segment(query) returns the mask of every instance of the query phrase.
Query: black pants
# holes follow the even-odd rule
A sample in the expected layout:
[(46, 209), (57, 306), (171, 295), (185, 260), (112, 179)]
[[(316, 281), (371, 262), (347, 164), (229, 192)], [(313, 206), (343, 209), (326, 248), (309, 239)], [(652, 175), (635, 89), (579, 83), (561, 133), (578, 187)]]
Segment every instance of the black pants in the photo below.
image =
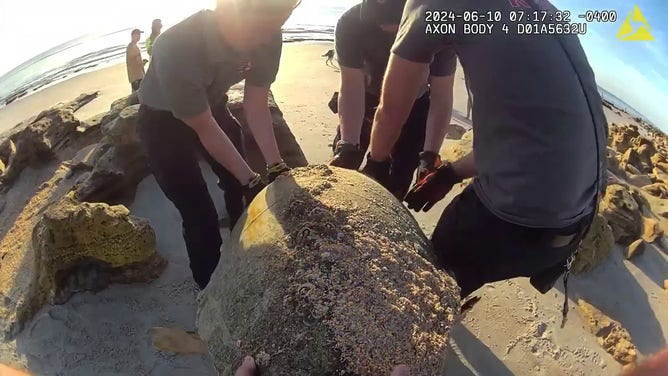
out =
[[(402, 132), (394, 148), (391, 156), (393, 161), (391, 171), (391, 187), (385, 187), (397, 197), (403, 198), (408, 191), (412, 182), (415, 171), (419, 164), (419, 153), (423, 150), (426, 131), (426, 126), (430, 103), (429, 92), (415, 101), (409, 116), (402, 128)], [(364, 151), (368, 150), (375, 110), (379, 103), (379, 98), (367, 92), (365, 100), (365, 118), (363, 122), (360, 138), (360, 148)], [(341, 137), (339, 125), (333, 144), (334, 148)]]
[(139, 90), (142, 79), (139, 79), (132, 82), (131, 83), (131, 87), (133, 92)]
[[(223, 190), (231, 228), (236, 222), (244, 211), (242, 187), (237, 179), (207, 153), (195, 132), (183, 122), (175, 118), (170, 112), (153, 110), (141, 104), (139, 111), (138, 124), (138, 132), (147, 153), (151, 170), (162, 191), (178, 210), (182, 218), (183, 234), (194, 279), (202, 289), (206, 286), (218, 262), (222, 243), (217, 212), (198, 164), (198, 153), (203, 156), (219, 179), (218, 184)], [(242, 132), (241, 126), (228, 110), (226, 105), (222, 105), (212, 111), (216, 120), (240, 153), (244, 155)]]
[(439, 266), (452, 273), (461, 288), (462, 299), (487, 283), (518, 277), (529, 277), (533, 286), (542, 293), (547, 292), (564, 272), (566, 260), (576, 251), (593, 218), (593, 214), (566, 228), (558, 229), (544, 229), (524, 227), (507, 222), (497, 217), (484, 206), (470, 184), (462, 193), (453, 199), (443, 212), (432, 235), (432, 242), (438, 257)]

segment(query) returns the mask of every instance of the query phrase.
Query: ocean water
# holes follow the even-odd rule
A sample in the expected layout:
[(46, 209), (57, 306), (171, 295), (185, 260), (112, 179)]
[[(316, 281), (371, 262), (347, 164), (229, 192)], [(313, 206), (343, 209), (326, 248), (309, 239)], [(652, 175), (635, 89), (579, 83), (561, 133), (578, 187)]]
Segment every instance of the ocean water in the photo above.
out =
[[(132, 28), (112, 26), (101, 32), (83, 35), (54, 47), (32, 58), (0, 77), (0, 108), (15, 100), (61, 81), (83, 73), (103, 68), (118, 63), (124, 62), (126, 45), (129, 41), (129, 33)], [(360, 0), (304, 0), (283, 27), (284, 42), (309, 41), (333, 41), (335, 24), (342, 13)], [(163, 13), (171, 9), (171, 13), (161, 16), (164, 25), (163, 31), (196, 11), (196, 5), (190, 6), (186, 3), (177, 3), (159, 10)], [(646, 118), (625, 102), (603, 88), (598, 88), (603, 98), (636, 117)], [(150, 25), (155, 10), (149, 6), (139, 15)], [(150, 29), (144, 27), (143, 39), (149, 35)], [(143, 49), (145, 42), (141, 41), (139, 46)], [(201, 0), (196, 4), (200, 4), (205, 0)]]
[[(0, 77), (0, 107), (31, 93), (77, 75), (123, 62), (125, 57), (125, 49), (129, 41), (129, 35), (132, 28), (123, 28), (119, 29), (111, 29), (106, 32), (84, 35), (54, 47), (34, 57)], [(284, 42), (311, 41), (333, 41), (334, 28), (338, 17), (358, 0), (304, 0), (283, 27)], [(140, 47), (144, 51), (144, 40), (150, 32), (150, 28), (145, 28)], [(192, 13), (183, 13), (180, 17), (170, 17), (176, 22), (191, 15)], [(153, 17), (147, 13), (146, 19), (149, 25)], [(163, 31), (171, 26), (163, 20)]]

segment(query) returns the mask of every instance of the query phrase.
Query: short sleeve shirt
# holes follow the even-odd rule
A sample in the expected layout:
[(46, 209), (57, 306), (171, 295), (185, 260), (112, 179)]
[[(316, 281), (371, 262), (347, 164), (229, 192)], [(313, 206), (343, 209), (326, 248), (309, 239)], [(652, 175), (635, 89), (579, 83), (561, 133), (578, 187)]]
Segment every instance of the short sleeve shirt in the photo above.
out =
[[(475, 134), (473, 146), (478, 174), (473, 183), (478, 196), (489, 210), (506, 221), (529, 227), (561, 228), (571, 225), (592, 212), (595, 194), (605, 179), (607, 125), (594, 75), (576, 35), (524, 34), (516, 22), (509, 22), (510, 13), (522, 11), (526, 14), (535, 11), (519, 1), (482, 0), (473, 2), (469, 0), (408, 0), (392, 52), (414, 62), (429, 63), (436, 57), (447, 58), (456, 54), (468, 79), (475, 102), (473, 109), (473, 126)], [(476, 23), (488, 25), (480, 34), (474, 34), (461, 15), (468, 11), (476, 11), (480, 14), (499, 11), (502, 17), (500, 22), (481, 21)], [(539, 12), (551, 12), (556, 15), (556, 9), (546, 0), (541, 0), (534, 5)], [(455, 25), (455, 33), (432, 32), (441, 29), (440, 23)], [(454, 14), (454, 18), (436, 23), (434, 13), (441, 15)]]
[[(338, 20), (335, 31), (335, 48), (339, 64), (344, 67), (362, 69), (367, 79), (367, 91), (379, 97), (385, 71), (387, 66), (395, 34), (382, 31), (378, 26), (366, 24), (360, 17), (361, 4), (357, 4), (345, 12)], [(443, 55), (431, 61), (430, 74), (434, 76), (445, 76), (454, 74), (456, 67), (456, 55), (447, 56)], [(426, 81), (422, 91), (426, 91)]]
[(244, 79), (248, 85), (268, 87), (274, 82), (279, 68), (282, 46), (282, 34), (278, 33), (270, 43), (245, 56), (236, 51), (220, 36), (217, 26), (214, 11), (204, 9), (162, 33), (156, 40), (152, 48), (152, 60), (138, 94), (140, 103), (159, 110), (170, 111), (176, 118), (186, 118), (200, 114), (210, 107), (224, 103), (227, 99), (226, 94), (230, 87)]

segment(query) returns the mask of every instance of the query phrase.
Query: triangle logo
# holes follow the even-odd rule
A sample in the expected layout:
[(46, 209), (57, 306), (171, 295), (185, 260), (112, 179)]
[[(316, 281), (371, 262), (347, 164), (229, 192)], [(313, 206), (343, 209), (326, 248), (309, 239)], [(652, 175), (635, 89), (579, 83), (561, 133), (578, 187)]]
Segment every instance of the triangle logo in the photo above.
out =
[[(617, 34), (617, 38), (623, 41), (653, 41), (654, 39), (650, 31), (651, 27), (637, 5), (636, 5), (634, 9), (629, 13), (620, 28)], [(635, 29), (631, 22), (640, 24)]]

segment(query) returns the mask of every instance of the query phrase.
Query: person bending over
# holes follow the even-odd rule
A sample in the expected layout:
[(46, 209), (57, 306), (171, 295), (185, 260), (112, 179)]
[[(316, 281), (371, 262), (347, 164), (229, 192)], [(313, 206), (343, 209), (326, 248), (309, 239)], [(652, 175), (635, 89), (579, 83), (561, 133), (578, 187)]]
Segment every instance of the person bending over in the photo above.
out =
[(200, 151), (219, 178), (219, 185), (225, 192), (225, 202), (232, 229), (245, 207), (264, 186), (259, 174), (251, 170), (244, 157), (241, 125), (231, 114), (227, 106), (227, 91), (233, 85), (245, 79), (243, 106), (249, 128), (267, 164), (269, 181), (289, 170), (281, 158), (274, 134), (271, 114), (268, 105), (268, 93), (278, 71), (282, 47), (281, 27), (298, 4), (298, 0), (219, 0), (215, 10), (203, 10), (189, 17), (166, 31), (156, 40), (152, 50), (152, 61), (138, 94), (140, 105), (138, 123), (139, 134), (147, 153), (151, 169), (161, 189), (178, 210), (182, 218), (184, 238), (194, 279), (201, 288), (205, 287), (219, 260), (221, 241), (216, 210), (199, 167), (197, 156)]
[[(529, 277), (533, 286), (543, 293), (551, 289), (560, 275), (566, 274), (574, 253), (588, 230), (598, 207), (599, 195), (605, 191), (607, 125), (593, 72), (576, 35), (519, 35), (512, 29), (503, 29), (502, 21), (494, 24), (492, 35), (475, 35), (460, 33), (435, 35), (426, 33), (429, 11), (446, 9), (456, 14), (475, 9), (480, 14), (532, 10), (513, 8), (513, 3), (502, 1), (485, 2), (475, 6), (464, 0), (408, 0), (386, 73), (379, 107), (375, 115), (367, 164), (364, 172), (380, 181), (385, 181), (391, 175), (388, 162), (410, 112), (414, 96), (421, 91), (421, 82), (432, 60), (453, 59), (457, 55), (468, 78), (475, 103), (473, 107), (473, 129), (475, 133), (472, 153), (456, 161), (448, 161), (414, 185), (404, 199), (410, 209), (427, 211), (463, 179), (474, 178), (472, 183), (448, 205), (441, 215), (431, 239), (439, 258), (439, 266), (453, 274), (461, 288), (462, 299), (486, 283), (517, 277)], [(529, 8), (556, 14), (556, 9), (548, 1), (542, 0)], [(462, 31), (465, 21), (456, 19), (455, 27)]]
[[(341, 70), (340, 91), (333, 96), (330, 106), (334, 112), (338, 112), (339, 124), (333, 144), (333, 156), (329, 165), (351, 169), (358, 169), (363, 161), (369, 142), (373, 116), (378, 103), (384, 75), (403, 9), (406, 0), (365, 0), (346, 11), (338, 20), (335, 33), (335, 48)], [(452, 113), (454, 75), (456, 67), (456, 58), (443, 59), (439, 57), (431, 62), (429, 71), (422, 77), (417, 78), (420, 89), (415, 93), (415, 101), (405, 122), (400, 136), (392, 151), (391, 179), (384, 187), (400, 198), (404, 196), (410, 186), (415, 170), (419, 167), (419, 178), (428, 170), (433, 170), (440, 162), (439, 150), (443, 141)]]

